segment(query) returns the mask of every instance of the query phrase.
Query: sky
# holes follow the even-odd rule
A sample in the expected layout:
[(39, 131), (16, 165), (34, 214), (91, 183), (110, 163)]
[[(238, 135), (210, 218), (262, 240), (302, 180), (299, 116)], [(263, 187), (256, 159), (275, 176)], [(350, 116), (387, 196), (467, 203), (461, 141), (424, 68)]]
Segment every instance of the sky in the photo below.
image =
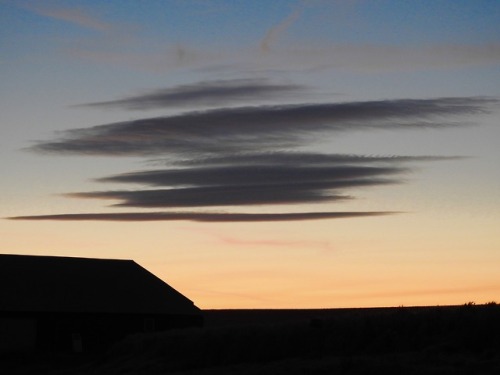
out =
[(201, 308), (316, 308), (443, 305), (499, 301), (500, 289), (500, 125), (500, 2), (492, 0), (392, 1), (388, 0), (230, 1), (173, 0), (157, 1), (24, 1), (0, 0), (0, 193), (0, 252), (13, 254), (132, 259), (190, 298)]

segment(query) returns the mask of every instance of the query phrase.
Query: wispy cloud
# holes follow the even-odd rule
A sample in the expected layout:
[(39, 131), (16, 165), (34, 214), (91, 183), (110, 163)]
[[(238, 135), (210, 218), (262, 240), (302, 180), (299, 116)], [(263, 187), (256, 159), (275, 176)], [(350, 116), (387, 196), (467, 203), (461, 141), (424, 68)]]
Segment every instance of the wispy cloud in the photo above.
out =
[(172, 116), (141, 119), (67, 131), (59, 140), (37, 143), (31, 149), (36, 151), (63, 154), (121, 155), (144, 155), (167, 154), (172, 156), (231, 153), (249, 152), (258, 149), (262, 152), (288, 149), (309, 144), (319, 137), (324, 138), (340, 132), (364, 131), (382, 129), (400, 129), (439, 128), (458, 125), (463, 116), (487, 112), (487, 106), (497, 101), (493, 99), (474, 97), (444, 98), (418, 100), (394, 100), (359, 102), (286, 105), (225, 108), (180, 114)]
[(131, 110), (140, 110), (173, 107), (216, 106), (226, 106), (237, 103), (248, 103), (254, 101), (261, 101), (270, 99), (277, 96), (282, 97), (287, 97), (294, 93), (303, 92), (306, 87), (290, 84), (274, 84), (265, 79), (237, 79), (231, 80), (205, 81), (187, 85), (181, 85), (171, 88), (157, 90), (138, 95), (111, 101), (97, 102), (80, 105), (81, 106), (106, 108), (115, 107)]
[[(367, 72), (374, 72), (398, 70), (407, 71), (433, 69), (453, 69), (459, 67), (465, 67), (500, 64), (500, 45), (498, 41), (469, 44), (460, 42), (411, 45), (398, 45), (370, 43), (338, 43), (320, 42), (316, 40), (312, 43), (278, 43), (280, 39), (300, 17), (305, 10), (308, 3), (302, 2), (283, 19), (267, 30), (261, 40), (257, 40), (252, 46), (246, 46), (226, 48), (220, 45), (207, 45), (201, 46), (186, 42), (182, 43), (176, 42), (165, 45), (149, 41), (145, 49), (144, 38), (136, 38), (134, 26), (134, 38), (131, 38), (130, 25), (126, 29), (128, 43), (124, 44), (116, 43), (115, 37), (123, 31), (118, 25), (102, 20), (99, 16), (81, 8), (53, 7), (36, 2), (22, 7), (41, 16), (63, 21), (86, 29), (108, 34), (118, 33), (107, 43), (103, 44), (101, 40), (95, 40), (90, 44), (74, 43), (64, 49), (75, 58), (82, 59), (96, 63), (125, 66), (131, 69), (164, 72), (174, 69), (211, 71), (217, 69), (238, 71), (267, 72), (271, 70), (305, 70), (323, 68)], [(346, 3), (336, 1), (332, 9), (322, 13), (333, 13), (344, 7)], [(331, 2), (320, 2), (321, 6), (331, 6)]]
[(105, 32), (109, 31), (113, 29), (113, 25), (101, 20), (96, 16), (80, 8), (64, 8), (48, 7), (37, 2), (36, 5), (27, 6), (23, 7), (41, 16), (47, 17), (67, 22), (85, 28)]
[(271, 44), (283, 34), (299, 17), (303, 9), (296, 9), (283, 20), (281, 22), (269, 29), (263, 38), (260, 43), (260, 49), (262, 53), (268, 53), (270, 50)]
[(182, 220), (186, 221), (209, 222), (257, 222), (290, 221), (317, 220), (355, 218), (381, 216), (397, 214), (399, 212), (311, 212), (289, 213), (260, 213), (256, 214), (246, 213), (212, 213), (190, 212), (133, 212), (131, 213), (91, 213), (48, 215), (38, 215), (10, 217), (11, 220), (35, 220), (42, 221), (47, 220), (70, 221), (173, 221), (178, 221)]
[(174, 44), (167, 46), (156, 46), (148, 51), (138, 47), (139, 52), (135, 52), (129, 48), (125, 49), (116, 48), (108, 49), (100, 47), (90, 47), (73, 46), (66, 49), (71, 56), (98, 64), (110, 64), (114, 66), (123, 66), (130, 69), (160, 73), (177, 70), (211, 73), (215, 72), (224, 73), (231, 72), (240, 74), (257, 73), (263, 75), (270, 72), (281, 71), (287, 72), (322, 69), (329, 69), (367, 74), (394, 71), (405, 72), (409, 71), (438, 70), (500, 65), (500, 42), (473, 44), (447, 43), (405, 46), (373, 44), (327, 44), (306, 46), (302, 45), (276, 45), (263, 54), (261, 48), (242, 47), (238, 49), (225, 49), (218, 46), (205, 46), (201, 47), (187, 44)]
[(232, 246), (248, 246), (253, 248), (258, 247), (282, 247), (287, 249), (296, 247), (303, 248), (310, 248), (308, 249), (319, 248), (325, 250), (331, 250), (332, 248), (331, 244), (327, 241), (300, 240), (262, 239), (263, 240), (237, 238), (229, 236), (223, 235), (218, 235), (217, 238), (223, 243)]
[(431, 296), (435, 295), (456, 294), (472, 293), (490, 291), (500, 291), (500, 285), (488, 284), (477, 286), (462, 286), (443, 288), (436, 287), (436, 288), (417, 289), (409, 290), (406, 288), (380, 292), (360, 293), (351, 294), (351, 298), (355, 299), (360, 298), (366, 299), (367, 298), (372, 298), (399, 297), (420, 296)]
[(486, 65), (500, 65), (500, 42), (477, 44), (431, 44), (406, 46), (373, 44), (328, 44), (308, 46), (300, 45), (275, 48), (265, 55), (265, 59), (256, 57), (247, 61), (253, 64), (254, 69), (281, 69), (285, 70), (336, 69), (365, 73), (387, 71), (413, 71), (435, 69), (452, 69)]

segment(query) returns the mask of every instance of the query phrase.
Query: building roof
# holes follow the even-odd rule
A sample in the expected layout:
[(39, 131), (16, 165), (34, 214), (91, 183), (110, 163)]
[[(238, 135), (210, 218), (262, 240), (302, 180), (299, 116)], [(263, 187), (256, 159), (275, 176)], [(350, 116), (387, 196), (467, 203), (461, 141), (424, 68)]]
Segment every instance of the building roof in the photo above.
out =
[(0, 312), (60, 312), (83, 313), (122, 313), (171, 314), (199, 314), (200, 310), (190, 300), (132, 260), (97, 259), (65, 257), (14, 255), (0, 255)]

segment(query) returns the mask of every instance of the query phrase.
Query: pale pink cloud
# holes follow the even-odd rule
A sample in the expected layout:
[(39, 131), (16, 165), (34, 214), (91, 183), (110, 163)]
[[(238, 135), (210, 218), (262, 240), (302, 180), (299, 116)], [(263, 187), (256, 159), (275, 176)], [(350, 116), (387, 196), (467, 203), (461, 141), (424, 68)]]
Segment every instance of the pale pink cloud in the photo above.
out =
[(289, 248), (318, 249), (327, 252), (334, 250), (334, 248), (330, 242), (325, 240), (296, 240), (280, 239), (258, 238), (260, 239), (252, 238), (245, 238), (233, 236), (229, 236), (213, 230), (205, 228), (195, 227), (190, 226), (188, 227), (182, 227), (183, 230), (190, 232), (195, 232), (210, 237), (219, 243), (235, 247), (237, 246), (257, 248), (258, 247), (270, 247)]
[(331, 249), (331, 245), (328, 241), (296, 240), (287, 240), (265, 239), (249, 239), (239, 238), (224, 236), (219, 236), (219, 239), (224, 243), (228, 245), (244, 246), (253, 247), (284, 247), (289, 248), (293, 247), (308, 248), (319, 248), (329, 250)]
[(286, 18), (276, 25), (269, 29), (260, 43), (260, 48), (262, 53), (266, 53), (269, 52), (271, 44), (290, 28), (289, 27), (299, 18), (301, 12), (300, 8), (289, 14)]
[(78, 8), (52, 8), (35, 5), (36, 6), (28, 6), (25, 8), (39, 15), (67, 22), (86, 28), (104, 32), (110, 31), (113, 27), (112, 24), (99, 20), (97, 16), (93, 15), (82, 9)]
[[(496, 284), (488, 284), (486, 285), (466, 286), (462, 286), (442, 288), (430, 288), (409, 290), (407, 289), (394, 290), (381, 292), (361, 293), (357, 294), (352, 292), (350, 296), (354, 299), (363, 298), (374, 298), (376, 299), (389, 297), (394, 298), (414, 296), (424, 296), (447, 295), (451, 294), (453, 295), (470, 293), (472, 296), (480, 292), (496, 292), (500, 291), (500, 285)], [(464, 300), (464, 303), (469, 301)]]

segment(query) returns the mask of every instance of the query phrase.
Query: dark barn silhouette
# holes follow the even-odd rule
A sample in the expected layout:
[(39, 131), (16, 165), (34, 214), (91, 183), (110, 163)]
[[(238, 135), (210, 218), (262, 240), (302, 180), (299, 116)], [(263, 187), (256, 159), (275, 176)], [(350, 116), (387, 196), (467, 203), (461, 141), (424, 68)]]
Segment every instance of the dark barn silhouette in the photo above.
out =
[(132, 260), (117, 260), (46, 256), (0, 255), (0, 353), (34, 350), (41, 351), (70, 351), (77, 352), (102, 350), (128, 334), (158, 331), (193, 326), (201, 326), (203, 322), (201, 311), (187, 298)]

